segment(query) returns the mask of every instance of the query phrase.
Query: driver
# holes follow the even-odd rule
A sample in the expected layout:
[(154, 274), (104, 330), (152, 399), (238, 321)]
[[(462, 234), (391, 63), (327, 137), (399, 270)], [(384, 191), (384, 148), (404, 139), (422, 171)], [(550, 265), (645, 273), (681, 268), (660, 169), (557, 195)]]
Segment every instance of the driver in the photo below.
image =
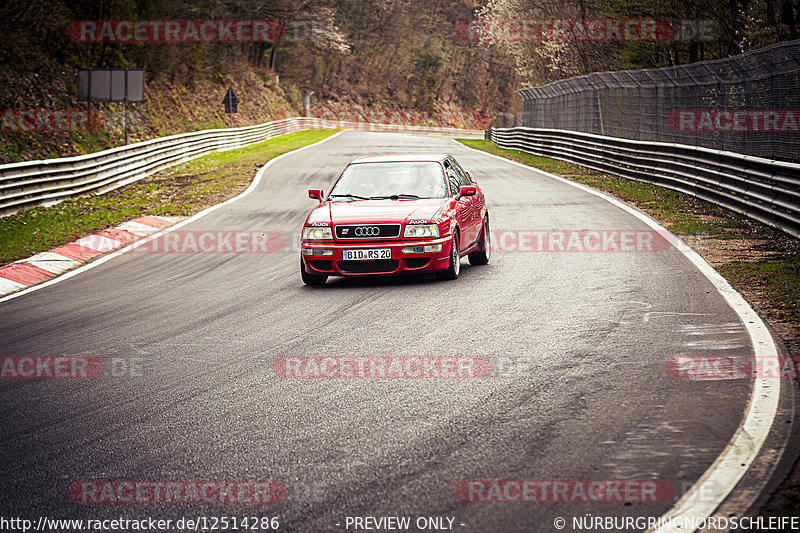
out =
[(439, 165), (427, 163), (422, 165), (416, 165), (412, 166), (413, 186), (414, 193), (421, 197), (431, 197), (433, 198), (446, 196), (443, 184), (443, 180), (438, 168)]

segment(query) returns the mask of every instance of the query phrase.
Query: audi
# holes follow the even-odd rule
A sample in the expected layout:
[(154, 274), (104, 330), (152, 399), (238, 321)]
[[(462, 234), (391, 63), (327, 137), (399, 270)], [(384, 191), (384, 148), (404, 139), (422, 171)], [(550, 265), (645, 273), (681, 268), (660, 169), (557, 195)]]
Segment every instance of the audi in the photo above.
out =
[(303, 282), (308, 285), (323, 285), (329, 276), (364, 276), (421, 273), (432, 273), (441, 279), (455, 279), (459, 277), (461, 258), (467, 255), (471, 265), (486, 265), (490, 260), (489, 216), (483, 192), (470, 173), (464, 170), (453, 156), (446, 154), (412, 154), (361, 157), (349, 163), (335, 181), (326, 197), (322, 189), (309, 189), (308, 196), (320, 202), (308, 215), (302, 228), (300, 269)]

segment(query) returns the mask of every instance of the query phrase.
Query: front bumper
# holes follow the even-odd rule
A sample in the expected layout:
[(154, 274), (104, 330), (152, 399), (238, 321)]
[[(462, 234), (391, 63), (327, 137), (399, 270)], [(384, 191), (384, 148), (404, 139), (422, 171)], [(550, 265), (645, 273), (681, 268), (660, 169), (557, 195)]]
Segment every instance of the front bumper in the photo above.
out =
[[(402, 239), (388, 242), (384, 240), (351, 242), (333, 241), (301, 241), (301, 257), (308, 273), (332, 276), (360, 276), (434, 272), (447, 269), (449, 265), (451, 241), (450, 235), (438, 238), (422, 240)], [(391, 248), (391, 259), (343, 261), (343, 249), (373, 249), (376, 248)], [(441, 245), (441, 250), (437, 252), (404, 252), (402, 248)], [(331, 250), (333, 255), (306, 255), (302, 250)]]

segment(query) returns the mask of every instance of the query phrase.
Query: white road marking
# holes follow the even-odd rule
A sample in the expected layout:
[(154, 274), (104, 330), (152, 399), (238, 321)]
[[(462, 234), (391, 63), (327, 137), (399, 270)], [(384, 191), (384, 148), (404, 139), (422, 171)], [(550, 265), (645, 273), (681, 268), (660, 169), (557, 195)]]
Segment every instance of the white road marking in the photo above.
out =
[[(255, 177), (247, 189), (235, 197), (210, 207), (183, 221), (164, 229), (153, 235), (154, 238), (178, 229), (183, 226), (197, 220), (214, 211), (238, 200), (250, 194), (259, 184), (265, 171), (274, 163), (283, 158), (333, 139), (349, 130), (343, 130), (331, 136), (314, 143), (280, 155), (270, 160), (257, 172)], [(114, 252), (99, 257), (93, 261), (44, 283), (35, 285), (0, 298), (0, 303), (7, 301), (44, 288), (63, 281), (100, 265), (141, 245), (149, 243), (150, 239), (143, 239), (132, 243)], [(176, 218), (160, 216), (159, 218), (170, 220)], [(0, 280), (0, 285), (8, 280)], [(18, 284), (15, 290), (22, 286)]]
[[(651, 533), (687, 532), (687, 529), (670, 526), (688, 518), (707, 518), (721, 505), (754, 462), (770, 431), (777, 412), (781, 387), (765, 378), (755, 379), (744, 418), (726, 447), (716, 460), (685, 495), (662, 517), (670, 525), (647, 531)], [(749, 334), (752, 343), (755, 357), (777, 357), (778, 350), (765, 324), (739, 293), (697, 253), (653, 219), (632, 207), (603, 193), (553, 174), (485, 152), (468, 147), (453, 139), (455, 143), (465, 148), (538, 173), (579, 189), (605, 200), (634, 216), (652, 228), (667, 236), (671, 245), (677, 249), (705, 275), (732, 309), (736, 312)], [(759, 494), (755, 493), (746, 498), (749, 506)], [(708, 498), (708, 494), (715, 494), (714, 498)]]
[(23, 260), (17, 261), (17, 263), (27, 263), (54, 274), (59, 274), (80, 264), (80, 262), (61, 255), (57, 253), (47, 251), (42, 252)]
[(87, 248), (101, 252), (105, 252), (110, 251), (120, 246), (122, 242), (110, 238), (102, 235), (92, 234), (75, 241), (74, 243)]
[(20, 289), (25, 287), (25, 285), (8, 279), (0, 276), (0, 293), (8, 292), (13, 291), (17, 291)]
[(146, 225), (145, 224), (133, 221), (129, 221), (116, 226), (116, 229), (120, 229), (139, 236), (145, 236), (158, 231), (158, 228)]

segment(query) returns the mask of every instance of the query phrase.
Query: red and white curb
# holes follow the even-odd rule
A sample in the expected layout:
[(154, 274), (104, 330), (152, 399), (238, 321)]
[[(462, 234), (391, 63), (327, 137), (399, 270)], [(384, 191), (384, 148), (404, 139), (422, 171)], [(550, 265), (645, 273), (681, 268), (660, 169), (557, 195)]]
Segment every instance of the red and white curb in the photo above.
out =
[(99, 255), (115, 250), (154, 233), (185, 219), (187, 217), (155, 216), (144, 216), (124, 223), (118, 226), (97, 232), (70, 243), (0, 267), (0, 297), (53, 278), (86, 262)]

